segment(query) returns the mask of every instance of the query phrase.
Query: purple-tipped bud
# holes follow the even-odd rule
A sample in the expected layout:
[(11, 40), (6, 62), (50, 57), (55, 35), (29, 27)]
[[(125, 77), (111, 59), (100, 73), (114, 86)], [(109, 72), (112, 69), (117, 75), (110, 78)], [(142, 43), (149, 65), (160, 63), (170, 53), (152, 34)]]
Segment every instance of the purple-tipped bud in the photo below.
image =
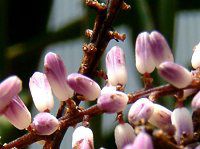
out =
[(118, 149), (121, 149), (129, 144), (130, 144), (134, 141), (135, 137), (135, 134), (133, 129), (131, 125), (127, 123), (125, 123), (117, 125), (114, 132), (115, 140), (116, 145)]
[(157, 68), (162, 62), (169, 61), (174, 62), (174, 58), (170, 48), (166, 40), (163, 36), (163, 35), (156, 31), (152, 31), (154, 32), (151, 32), (150, 37), (152, 49), (150, 50), (152, 50), (152, 54), (154, 58), (154, 61)]
[(72, 148), (75, 149), (94, 149), (93, 134), (92, 130), (89, 128), (83, 127), (85, 126), (79, 126), (81, 127), (77, 127), (74, 132), (72, 138)]
[(10, 123), (20, 130), (25, 129), (30, 125), (31, 121), (31, 115), (29, 111), (23, 102), (20, 98), (19, 96), (14, 96), (12, 99), (12, 100), (8, 107), (4, 112), (3, 115), (4, 113), (4, 115)]
[(116, 46), (112, 47), (111, 50), (107, 53), (106, 58), (106, 64), (108, 80), (111, 85), (116, 86), (118, 84), (125, 85), (127, 81), (127, 72), (125, 64), (125, 55), (123, 51), (120, 47)]
[(150, 123), (155, 126), (159, 128), (163, 129), (170, 125), (171, 125), (171, 116), (172, 112), (166, 108), (158, 104), (154, 104), (154, 111), (149, 120)]
[(0, 88), (0, 115), (3, 112), (10, 103), (13, 97), (15, 96), (21, 91), (22, 87), (22, 81), (16, 76), (12, 76), (7, 78), (2, 82), (1, 81)]
[(193, 68), (196, 69), (199, 67), (200, 67), (200, 57), (199, 59), (200, 55), (200, 42), (199, 44), (195, 46), (193, 54), (191, 59), (191, 63)]
[(143, 120), (148, 121), (148, 120), (152, 114), (154, 109), (154, 105), (149, 99), (145, 98), (140, 98), (142, 99), (138, 99), (135, 103), (133, 103), (129, 111), (128, 116), (129, 123), (135, 124), (139, 121), (143, 119)]
[(176, 108), (172, 113), (171, 120), (173, 125), (175, 126), (176, 130), (174, 137), (178, 144), (180, 144), (182, 140), (180, 140), (184, 138), (188, 138), (188, 139), (193, 137), (193, 128), (192, 117), (189, 112), (186, 108), (182, 107), (183, 108)]
[(193, 98), (193, 99), (191, 103), (192, 108), (197, 109), (199, 109), (200, 107), (200, 90)]
[(145, 32), (141, 32), (143, 33), (140, 33), (137, 37), (135, 45), (135, 53), (136, 67), (138, 71), (142, 74), (147, 73), (151, 73), (155, 69), (155, 65), (154, 60), (151, 53), (152, 49), (151, 51), (151, 44), (150, 40), (149, 33)]
[(185, 68), (180, 65), (170, 62), (163, 62), (165, 63), (161, 63), (158, 68), (159, 75), (165, 80), (174, 86), (178, 88), (183, 88), (189, 85), (192, 81), (192, 76), (190, 72)]
[(29, 86), (34, 103), (36, 107), (40, 112), (44, 112), (46, 110), (50, 111), (53, 107), (54, 106), (54, 102), (52, 93), (51, 88), (45, 74), (39, 72), (35, 72), (32, 76), (29, 81)]
[(31, 125), (32, 128), (37, 134), (42, 135), (50, 135), (55, 132), (58, 128), (59, 127), (59, 123), (58, 119), (49, 113), (45, 112), (41, 112), (43, 113), (40, 113), (35, 116), (33, 121)]
[(84, 100), (93, 101), (100, 95), (101, 89), (100, 87), (96, 82), (89, 78), (83, 75), (77, 73), (73, 73), (71, 74), (67, 77), (67, 81), (70, 87), (76, 92), (80, 94), (85, 96), (87, 98)]
[(46, 54), (45, 59), (44, 65), (45, 71), (45, 73), (52, 89), (54, 94), (59, 100), (64, 101), (71, 97), (72, 97), (73, 93), (72, 89), (69, 87), (66, 81), (66, 74), (67, 76), (66, 69), (64, 63), (60, 57), (57, 54), (50, 52)]

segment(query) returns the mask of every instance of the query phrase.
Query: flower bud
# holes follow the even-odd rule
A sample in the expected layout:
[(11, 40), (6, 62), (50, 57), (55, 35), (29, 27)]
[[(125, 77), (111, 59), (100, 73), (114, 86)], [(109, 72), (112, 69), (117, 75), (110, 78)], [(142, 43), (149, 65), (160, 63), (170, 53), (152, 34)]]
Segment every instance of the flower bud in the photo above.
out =
[(176, 130), (174, 137), (178, 144), (180, 144), (182, 140), (180, 139), (187, 138), (192, 138), (193, 136), (193, 128), (192, 117), (189, 112), (185, 107), (181, 107), (183, 108), (176, 108), (172, 113), (171, 120), (173, 125), (175, 126)]
[(193, 99), (191, 103), (192, 108), (197, 109), (199, 109), (200, 107), (200, 90), (193, 98)]
[(155, 65), (152, 55), (151, 50), (152, 52), (151, 47), (152, 49), (149, 35), (149, 33), (145, 32), (141, 32), (143, 33), (140, 33), (137, 37), (135, 45), (135, 53), (136, 67), (138, 71), (142, 74), (146, 73), (150, 73), (154, 71), (155, 67)]
[(45, 112), (41, 112), (43, 113), (40, 113), (35, 116), (31, 126), (33, 130), (35, 130), (36, 133), (40, 135), (50, 135), (55, 132), (58, 128), (59, 127), (59, 123), (58, 119), (49, 113)]
[(71, 74), (67, 77), (67, 81), (69, 85), (73, 90), (79, 94), (83, 95), (87, 98), (84, 100), (92, 101), (96, 99), (100, 95), (101, 89), (100, 87), (96, 82), (89, 78), (83, 75), (77, 73), (73, 73)]
[(118, 149), (121, 149), (129, 144), (130, 144), (134, 141), (135, 137), (135, 134), (133, 129), (131, 125), (127, 123), (125, 123), (117, 125), (114, 131), (115, 141), (116, 145)]
[(83, 127), (85, 126), (79, 126), (81, 127), (77, 127), (73, 133), (72, 138), (72, 148), (75, 149), (94, 149), (93, 134), (92, 130), (89, 128)]
[(185, 68), (180, 65), (170, 62), (163, 62), (165, 63), (161, 63), (158, 68), (159, 75), (165, 80), (174, 86), (178, 88), (183, 88), (189, 85), (192, 81), (192, 76), (190, 72)]
[(21, 130), (26, 128), (30, 125), (31, 121), (31, 115), (29, 111), (23, 102), (20, 98), (19, 96), (14, 96), (12, 99), (12, 100), (8, 107), (4, 112), (5, 113), (3, 113), (5, 117), (6, 117), (9, 122), (17, 128)]
[(129, 111), (128, 116), (129, 123), (135, 124), (142, 119), (146, 121), (148, 121), (148, 120), (152, 114), (154, 109), (154, 105), (149, 99), (145, 98), (141, 98), (139, 99), (134, 103), (132, 105)]
[(200, 66), (200, 57), (199, 59), (200, 55), (200, 42), (199, 44), (195, 46), (193, 54), (191, 59), (191, 63), (193, 68), (196, 69)]
[(53, 97), (52, 93), (51, 88), (45, 74), (39, 72), (35, 72), (30, 79), (29, 84), (29, 86), (34, 103), (36, 107), (40, 112), (44, 112), (46, 110), (50, 111), (53, 108), (54, 104)]
[(109, 83), (115, 86), (118, 84), (125, 85), (127, 81), (127, 72), (125, 64), (125, 55), (123, 51), (120, 47), (116, 46), (113, 46), (110, 51), (107, 53), (106, 58), (106, 62), (107, 74)]
[(69, 87), (66, 81), (66, 75), (67, 75), (64, 63), (60, 57), (57, 54), (50, 52), (46, 54), (45, 59), (44, 65), (45, 71), (45, 73), (52, 89), (55, 95), (59, 100), (64, 101), (71, 97), (72, 97), (73, 93), (72, 89)]

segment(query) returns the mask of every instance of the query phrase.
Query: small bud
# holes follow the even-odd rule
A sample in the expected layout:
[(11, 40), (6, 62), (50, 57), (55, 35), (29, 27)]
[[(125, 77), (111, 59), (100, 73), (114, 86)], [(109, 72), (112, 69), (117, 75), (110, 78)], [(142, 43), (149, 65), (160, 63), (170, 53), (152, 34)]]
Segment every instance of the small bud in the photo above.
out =
[(154, 109), (154, 105), (149, 99), (145, 98), (140, 98), (142, 99), (138, 99), (135, 103), (133, 103), (129, 111), (128, 116), (129, 123), (135, 124), (142, 119), (146, 121), (148, 121), (148, 120), (152, 114)]
[(59, 123), (58, 119), (49, 113), (45, 112), (41, 112), (43, 113), (40, 113), (35, 116), (33, 121), (31, 125), (32, 128), (37, 134), (42, 135), (50, 135), (55, 132), (58, 128), (59, 127)]
[(72, 138), (72, 148), (75, 149), (94, 149), (93, 134), (92, 130), (89, 128), (83, 127), (85, 126), (79, 126), (81, 127), (77, 127), (73, 133)]
[(158, 104), (154, 104), (154, 111), (149, 120), (148, 119), (149, 123), (150, 123), (155, 126), (162, 129), (166, 128), (169, 125), (171, 125), (171, 114), (172, 112), (166, 108)]
[(83, 75), (77, 73), (73, 73), (71, 74), (67, 77), (67, 81), (69, 85), (73, 90), (79, 94), (83, 95), (87, 98), (84, 100), (93, 101), (100, 95), (101, 89), (100, 87), (96, 82), (89, 78)]
[(125, 64), (125, 55), (123, 51), (120, 47), (116, 46), (113, 46), (110, 51), (107, 53), (106, 58), (106, 62), (107, 74), (109, 83), (115, 86), (118, 84), (125, 85), (127, 81), (127, 72)]
[(192, 76), (191, 74), (187, 69), (180, 65), (170, 62), (163, 62), (165, 63), (161, 63), (158, 68), (159, 75), (165, 80), (174, 86), (178, 88), (183, 88), (189, 85), (192, 81)]
[(115, 141), (116, 145), (118, 149), (121, 149), (127, 145), (132, 143), (133, 142), (135, 138), (135, 134), (133, 129), (131, 125), (127, 123), (125, 123), (117, 125), (114, 131)]
[(182, 96), (183, 100), (187, 99), (187, 97), (188, 97), (196, 93), (197, 93), (198, 90), (196, 89), (185, 89), (183, 92), (183, 98)]
[(35, 72), (32, 76), (29, 81), (29, 86), (34, 103), (36, 107), (40, 112), (44, 112), (45, 110), (49, 110), (49, 111), (53, 108), (54, 104), (53, 97), (52, 93), (51, 88), (45, 74), (39, 72)]
[(20, 130), (25, 129), (30, 125), (31, 121), (31, 115), (29, 111), (23, 102), (20, 98), (19, 96), (14, 96), (12, 99), (12, 100), (8, 107), (4, 112), (3, 115), (4, 113), (4, 115), (10, 123)]
[(182, 140), (182, 139), (186, 138), (188, 139), (193, 137), (193, 128), (192, 117), (189, 112), (185, 107), (181, 107), (183, 108), (176, 108), (172, 113), (171, 120), (173, 125), (175, 126), (176, 130), (174, 137), (178, 144), (180, 144)]
[(193, 68), (196, 69), (200, 66), (200, 57), (199, 59), (200, 55), (200, 42), (199, 44), (195, 46), (193, 54), (191, 59), (191, 63)]
[(64, 63), (60, 57), (57, 54), (50, 52), (46, 54), (45, 59), (44, 65), (45, 69), (45, 73), (52, 89), (55, 95), (59, 100), (64, 101), (71, 97), (72, 97), (73, 93), (72, 89), (69, 87), (66, 81), (66, 75), (67, 77), (66, 69)]
[(197, 109), (199, 109), (200, 107), (200, 90), (193, 98), (193, 99), (191, 103), (192, 108)]

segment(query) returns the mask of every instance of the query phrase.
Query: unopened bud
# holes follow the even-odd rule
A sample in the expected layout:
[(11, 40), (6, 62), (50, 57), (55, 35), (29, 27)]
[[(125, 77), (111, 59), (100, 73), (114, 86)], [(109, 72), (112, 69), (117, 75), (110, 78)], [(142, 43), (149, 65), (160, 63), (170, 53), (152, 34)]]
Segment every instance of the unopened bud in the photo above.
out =
[(193, 99), (191, 103), (192, 108), (197, 109), (199, 109), (200, 107), (200, 90), (193, 98)]
[(200, 42), (199, 44), (195, 46), (193, 54), (191, 59), (191, 63), (193, 68), (196, 69), (200, 66), (200, 57), (199, 59), (200, 55)]

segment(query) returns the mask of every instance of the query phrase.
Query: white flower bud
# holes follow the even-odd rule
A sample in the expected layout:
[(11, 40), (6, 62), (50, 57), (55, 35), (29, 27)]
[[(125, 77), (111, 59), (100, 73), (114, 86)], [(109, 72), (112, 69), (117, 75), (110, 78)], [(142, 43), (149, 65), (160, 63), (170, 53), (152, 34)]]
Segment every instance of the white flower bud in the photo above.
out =
[(193, 54), (191, 59), (191, 63), (193, 68), (196, 69), (200, 66), (200, 42), (199, 44), (195, 46)]

